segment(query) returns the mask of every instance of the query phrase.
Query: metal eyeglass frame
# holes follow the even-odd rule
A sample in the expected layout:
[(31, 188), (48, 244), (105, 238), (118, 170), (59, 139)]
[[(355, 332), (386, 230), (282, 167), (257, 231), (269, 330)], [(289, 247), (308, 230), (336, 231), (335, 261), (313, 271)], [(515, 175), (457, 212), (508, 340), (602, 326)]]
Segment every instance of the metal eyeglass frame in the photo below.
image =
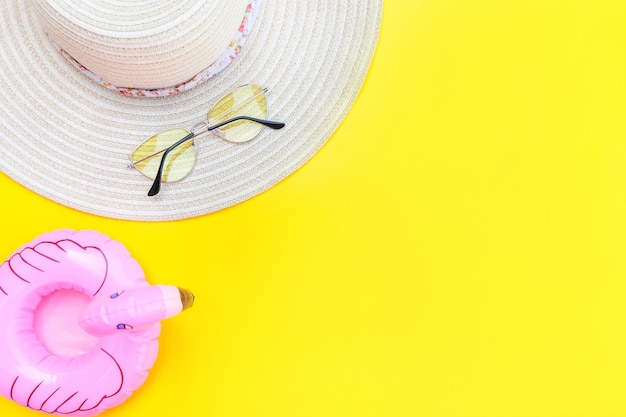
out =
[[(261, 119), (243, 115), (237, 116), (227, 120), (211, 126), (206, 122), (199, 123), (194, 126), (189, 134), (168, 147), (152, 154), (138, 161), (131, 162), (128, 167), (134, 167), (138, 163), (162, 153), (163, 153), (160, 162), (158, 170), (153, 183), (147, 195), (153, 196), (159, 193), (162, 180), (162, 176), (166, 157), (172, 150), (191, 139), (239, 120), (245, 120), (261, 124), (265, 126), (276, 130), (284, 127), (285, 123)], [(238, 105), (239, 107), (261, 94), (265, 94), (268, 88), (264, 88), (261, 92), (251, 97)], [(203, 131), (196, 134), (195, 130), (207, 128)], [(222, 115), (216, 117), (218, 120)]]

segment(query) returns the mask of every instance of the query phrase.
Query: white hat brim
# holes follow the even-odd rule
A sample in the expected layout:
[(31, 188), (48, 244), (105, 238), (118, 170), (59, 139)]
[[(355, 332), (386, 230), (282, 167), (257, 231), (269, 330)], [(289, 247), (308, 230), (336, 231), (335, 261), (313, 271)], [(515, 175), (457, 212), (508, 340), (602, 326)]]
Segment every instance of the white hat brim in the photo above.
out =
[[(262, 1), (251, 34), (239, 56), (217, 76), (187, 91), (169, 97), (147, 98), (128, 97), (103, 87), (79, 72), (55, 49), (42, 31), (28, 1), (11, 0), (0, 5), (0, 115), (0, 170), (21, 184), (41, 195), (72, 208), (107, 217), (145, 221), (157, 221), (187, 218), (209, 213), (231, 206), (263, 192), (299, 168), (323, 146), (347, 114), (361, 87), (376, 47), (382, 12), (382, 0), (335, 0)], [(285, 122), (287, 127), (277, 131), (266, 129), (254, 141), (244, 144), (231, 144), (209, 135), (196, 140), (198, 157), (193, 171), (181, 182), (164, 184), (156, 197), (146, 196), (152, 182), (127, 165), (130, 152), (145, 139), (162, 130), (174, 127), (190, 127), (204, 119), (212, 103), (235, 87), (252, 82), (268, 87), (269, 119)]]

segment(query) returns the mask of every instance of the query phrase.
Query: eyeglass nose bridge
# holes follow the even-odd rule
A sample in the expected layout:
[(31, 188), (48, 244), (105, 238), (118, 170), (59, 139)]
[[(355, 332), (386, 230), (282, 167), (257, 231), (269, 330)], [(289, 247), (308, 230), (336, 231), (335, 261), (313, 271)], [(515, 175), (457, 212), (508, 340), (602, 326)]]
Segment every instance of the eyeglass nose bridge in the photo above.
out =
[(191, 129), (191, 134), (192, 132), (195, 136), (197, 133), (197, 132), (209, 126), (209, 123), (206, 121), (202, 121), (204, 122), (199, 122), (194, 125)]

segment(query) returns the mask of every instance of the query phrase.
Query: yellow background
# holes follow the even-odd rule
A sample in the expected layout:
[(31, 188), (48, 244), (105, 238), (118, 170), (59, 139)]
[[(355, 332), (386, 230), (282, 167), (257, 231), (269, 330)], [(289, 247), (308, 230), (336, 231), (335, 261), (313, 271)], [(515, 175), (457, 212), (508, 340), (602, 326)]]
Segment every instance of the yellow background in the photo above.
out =
[[(386, 0), (379, 46), (362, 92), (345, 121), (326, 146), (300, 170), (274, 188), (240, 205), (195, 219), (160, 224), (111, 220), (77, 212), (46, 200), (0, 175), (3, 223), (0, 244), (2, 257), (41, 233), (62, 227), (99, 230), (124, 243), (144, 268), (150, 281), (190, 287), (196, 294), (196, 307), (164, 323), (160, 355), (145, 385), (125, 404), (106, 413), (110, 416), (156, 415), (161, 416), (277, 417), (322, 416), (529, 417), (626, 416), (626, 3), (620, 0), (573, 1), (569, 0)], [(39, 415), (2, 399), (0, 416)]]

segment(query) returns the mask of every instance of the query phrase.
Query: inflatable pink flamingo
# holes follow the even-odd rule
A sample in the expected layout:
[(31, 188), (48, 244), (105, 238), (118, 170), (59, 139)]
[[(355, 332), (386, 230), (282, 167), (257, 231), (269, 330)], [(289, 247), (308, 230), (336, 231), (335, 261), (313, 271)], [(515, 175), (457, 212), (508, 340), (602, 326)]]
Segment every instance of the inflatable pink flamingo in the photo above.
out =
[(62, 230), (43, 235), (19, 249), (0, 265), (0, 383), (0, 394), (31, 409), (53, 414), (84, 416), (96, 414), (125, 401), (145, 380), (157, 356), (160, 320), (178, 313), (193, 304), (193, 294), (173, 286), (148, 285), (140, 266), (121, 244), (98, 232)]

